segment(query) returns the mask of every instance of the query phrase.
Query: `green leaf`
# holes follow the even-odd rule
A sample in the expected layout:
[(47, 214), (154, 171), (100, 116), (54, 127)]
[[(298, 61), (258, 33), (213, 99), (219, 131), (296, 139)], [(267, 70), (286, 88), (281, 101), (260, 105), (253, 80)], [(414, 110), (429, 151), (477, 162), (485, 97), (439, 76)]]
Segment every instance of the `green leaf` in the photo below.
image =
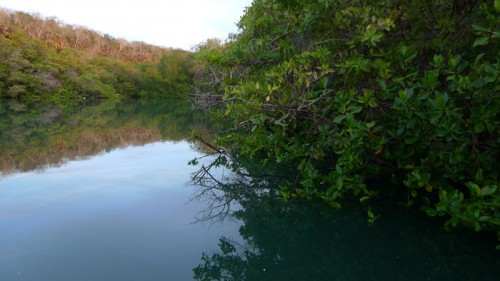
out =
[(349, 108), (350, 113), (354, 114), (358, 113), (362, 111), (362, 107), (360, 106), (354, 106)]
[(434, 55), (433, 62), (434, 62), (434, 66), (436, 66), (437, 67), (442, 65), (444, 61), (444, 59), (442, 55)]
[(473, 47), (484, 45), (486, 45), (489, 41), (489, 39), (490, 38), (482, 36), (484, 37), (480, 37), (475, 40), (473, 44)]
[(373, 128), (376, 124), (376, 122), (367, 122), (369, 123), (365, 123), (366, 127), (370, 129), (371, 128)]
[(382, 90), (386, 90), (387, 88), (387, 86), (384, 80), (382, 80), (379, 82), (379, 86), (380, 86)]
[(375, 216), (372, 210), (370, 208), (367, 212), (368, 217), (373, 219), (374, 217), (375, 219)]
[(479, 187), (476, 183), (472, 182), (468, 182), (467, 181), (466, 186), (469, 188), (473, 194), (479, 196), (481, 191)]
[(370, 199), (370, 197), (369, 196), (365, 196), (361, 198), (360, 199), (361, 204), (362, 203)]
[(417, 197), (418, 193), (417, 195), (417, 190), (415, 189), (411, 189), (411, 196), (413, 197)]
[(346, 115), (341, 115), (337, 116), (334, 120), (334, 123), (341, 123), (346, 117)]
[[(472, 28), (478, 31), (489, 32), (489, 30), (485, 25), (481, 24), (472, 24), (472, 26), (471, 24)], [(497, 1), (499, 0), (495, 0)]]
[(329, 202), (329, 205), (334, 208), (339, 209), (341, 208), (341, 206), (338, 202), (332, 201), (333, 202)]
[(495, 185), (488, 185), (481, 188), (480, 195), (481, 196), (485, 196), (493, 194), (497, 190), (497, 186)]
[(484, 177), (483, 175), (483, 171), (482, 169), (478, 169), (476, 173), (475, 177), (477, 181), (482, 181)]
[(434, 217), (438, 215), (438, 213), (435, 209), (429, 208), (425, 210), (427, 211), (426, 212), (429, 216)]
[(436, 98), (436, 103), (440, 106), (445, 106), (447, 102), (449, 99), (449, 97), (447, 93), (445, 91), (445, 93), (437, 95)]

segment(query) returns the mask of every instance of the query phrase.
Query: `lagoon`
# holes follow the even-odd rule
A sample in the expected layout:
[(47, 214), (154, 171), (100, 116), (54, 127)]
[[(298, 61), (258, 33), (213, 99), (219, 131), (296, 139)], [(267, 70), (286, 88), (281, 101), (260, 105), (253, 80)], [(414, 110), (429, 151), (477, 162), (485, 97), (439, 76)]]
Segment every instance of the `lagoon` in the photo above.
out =
[[(345, 206), (343, 211), (335, 211), (321, 204), (306, 202), (282, 203), (276, 189), (282, 177), (289, 175), (262, 167), (249, 161), (212, 153), (209, 149), (189, 138), (189, 131), (207, 135), (211, 127), (200, 115), (194, 114), (188, 104), (170, 100), (130, 101), (22, 103), (14, 101), (2, 101), (0, 112), (3, 122), (0, 126), (2, 170), (0, 181), (0, 280), (264, 280), (496, 280), (500, 273), (500, 255), (495, 249), (497, 238), (464, 230), (449, 233), (441, 228), (442, 223), (401, 207), (379, 204), (375, 209), (380, 218), (372, 226), (367, 223), (365, 207), (355, 203)], [(197, 158), (195, 165), (187, 164)]]

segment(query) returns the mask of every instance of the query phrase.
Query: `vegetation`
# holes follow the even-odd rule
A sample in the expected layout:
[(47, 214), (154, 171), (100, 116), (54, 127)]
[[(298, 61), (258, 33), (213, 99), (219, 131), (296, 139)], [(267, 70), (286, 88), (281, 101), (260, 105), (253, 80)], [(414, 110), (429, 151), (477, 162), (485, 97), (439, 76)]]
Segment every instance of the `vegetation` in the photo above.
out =
[(192, 58), (189, 52), (154, 46), (141, 42), (129, 42), (83, 28), (64, 24), (53, 18), (43, 18), (38, 15), (32, 15), (21, 12), (12, 12), (0, 8), (0, 97), (30, 99), (90, 97), (95, 98), (125, 96), (170, 96), (187, 94), (191, 80), (190, 70)]
[[(402, 1), (270, 0), (255, 0), (238, 23), (241, 32), (225, 43), (215, 40), (210, 40), (198, 46), (195, 56), (198, 63), (195, 68), (195, 104), (200, 108), (211, 112), (227, 125), (218, 142), (237, 154), (253, 157), (267, 164), (291, 164), (297, 169), (297, 176), (283, 185), (281, 192), (284, 201), (297, 197), (321, 200), (338, 209), (348, 197), (354, 197), (363, 203), (386, 197), (395, 198), (409, 206), (417, 206), (429, 215), (447, 217), (447, 227), (463, 225), (479, 230), (496, 231), (500, 236), (500, 191), (499, 187), (500, 129), (499, 39), (500, 1), (448, 0), (427, 1), (407, 0)], [(377, 218), (376, 210), (368, 209), (369, 222)]]
[[(148, 97), (186, 95), (194, 82), (194, 102), (197, 107), (210, 113), (226, 126), (217, 141), (231, 152), (256, 159), (267, 165), (283, 165), (294, 167), (295, 176), (282, 185), (281, 196), (286, 201), (299, 197), (323, 201), (338, 209), (345, 201), (353, 197), (363, 203), (389, 197), (410, 206), (417, 206), (429, 215), (446, 217), (449, 228), (461, 225), (500, 233), (500, 190), (499, 186), (500, 132), (499, 40), (500, 0), (379, 1), (295, 0), (255, 0), (238, 23), (241, 32), (230, 37), (228, 41), (210, 40), (200, 44), (194, 53), (153, 46), (140, 42), (129, 42), (80, 27), (64, 24), (55, 19), (0, 9), (0, 97), (16, 100), (75, 98)], [(12, 111), (24, 111), (15, 101), (7, 104)], [(376, 210), (368, 208), (369, 222), (377, 218)], [(49, 120), (57, 110), (47, 109)], [(2, 133), (10, 132), (4, 123)]]

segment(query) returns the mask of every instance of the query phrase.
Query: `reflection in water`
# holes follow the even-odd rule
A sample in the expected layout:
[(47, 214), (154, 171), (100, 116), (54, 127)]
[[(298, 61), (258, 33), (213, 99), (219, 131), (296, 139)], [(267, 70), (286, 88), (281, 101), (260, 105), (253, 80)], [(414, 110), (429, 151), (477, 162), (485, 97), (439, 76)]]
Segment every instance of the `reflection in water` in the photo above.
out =
[[(203, 135), (204, 124), (201, 118), (192, 113), (189, 104), (168, 100), (140, 100), (116, 101), (109, 100), (101, 102), (59, 102), (24, 104), (14, 101), (0, 101), (0, 176), (11, 175), (0, 180), (0, 280), (191, 280), (193, 275), (196, 280), (495, 280), (500, 274), (500, 257), (494, 249), (496, 240), (467, 233), (447, 233), (440, 230), (440, 224), (431, 224), (427, 218), (393, 207), (373, 206), (382, 216), (373, 226), (367, 227), (364, 206), (352, 204), (343, 211), (335, 212), (321, 205), (296, 201), (285, 204), (280, 200), (277, 186), (292, 173), (262, 166), (255, 162), (216, 153), (218, 157), (198, 158), (191, 163), (202, 165), (200, 170), (192, 174), (190, 184), (196, 187), (197, 193), (191, 198), (202, 203), (184, 205), (192, 191), (184, 186), (195, 167), (186, 168), (185, 163), (199, 155), (198, 151), (210, 150), (202, 144), (181, 142), (192, 129)], [(235, 223), (207, 229), (206, 225), (190, 223), (198, 212), (198, 221), (226, 221), (231, 218)], [(97, 154), (103, 155), (84, 161), (67, 162), (72, 159), (82, 159)], [(44, 173), (12, 173), (45, 169)], [(119, 150), (114, 149), (130, 145), (145, 145)], [(143, 144), (169, 139), (169, 143)], [(234, 227), (239, 227), (239, 237), (235, 235)], [(205, 203), (209, 207), (200, 212)]]
[(196, 168), (187, 166), (188, 161), (200, 155), (192, 149), (192, 143), (182, 142), (159, 142), (142, 146), (119, 149), (82, 161), (71, 161), (62, 167), (46, 169), (43, 173), (35, 172), (19, 173), (0, 180), (0, 281), (7, 281), (143, 281), (169, 280), (182, 281), (193, 280), (192, 268), (198, 264), (200, 252), (216, 247), (219, 236), (238, 238), (237, 225), (228, 224), (216, 226), (193, 224), (193, 217), (203, 208), (203, 204), (186, 204), (193, 190), (185, 185)]
[[(201, 218), (210, 220), (230, 217), (243, 223), (239, 231), (246, 243), (242, 244), (225, 237), (219, 238), (219, 251), (202, 253), (201, 264), (193, 269), (196, 280), (496, 280), (500, 274), (500, 256), (494, 248), (496, 244), (494, 237), (479, 237), (474, 232), (449, 233), (440, 229), (441, 224), (398, 207), (375, 207), (382, 217), (373, 225), (367, 226), (365, 207), (358, 204), (352, 204), (341, 211), (333, 211), (329, 208), (309, 202), (296, 202), (284, 203), (278, 198), (275, 186), (279, 186), (279, 177), (249, 177), (249, 173), (259, 173), (255, 166), (250, 168), (240, 161), (221, 156), (214, 163), (202, 167), (193, 177), (192, 182), (198, 185), (198, 194), (200, 198), (206, 197), (213, 202), (212, 209), (205, 210)], [(225, 166), (230, 172), (221, 173), (219, 166)], [(229, 203), (239, 207), (231, 210)], [(261, 168), (269, 173), (269, 167)]]
[[(90, 102), (74, 101), (57, 101), (24, 104), (17, 101), (0, 101), (0, 215), (0, 280), (39, 281), (68, 280), (75, 281), (106, 280), (192, 280), (192, 268), (198, 264), (200, 252), (214, 247), (220, 235), (237, 237), (237, 225), (226, 225), (215, 227), (191, 223), (203, 204), (187, 204), (192, 190), (185, 186), (194, 168), (187, 165), (188, 161), (198, 156), (204, 147), (187, 139), (192, 129), (202, 136), (207, 129), (204, 120), (192, 110), (189, 104), (173, 100), (150, 100), (135, 100)], [(207, 162), (211, 158), (204, 158), (201, 163)]]
[(141, 145), (162, 140), (179, 141), (187, 137), (193, 126), (198, 126), (202, 119), (192, 111), (189, 103), (166, 99), (157, 99), (153, 100), (128, 100), (120, 101), (114, 100), (94, 101), (34, 102), (25, 104), (14, 100), (0, 100), (0, 117), (2, 121), (0, 125), (0, 176), (10, 174), (17, 171), (27, 171), (60, 166), (69, 160), (82, 159), (118, 148), (122, 148), (131, 145)]

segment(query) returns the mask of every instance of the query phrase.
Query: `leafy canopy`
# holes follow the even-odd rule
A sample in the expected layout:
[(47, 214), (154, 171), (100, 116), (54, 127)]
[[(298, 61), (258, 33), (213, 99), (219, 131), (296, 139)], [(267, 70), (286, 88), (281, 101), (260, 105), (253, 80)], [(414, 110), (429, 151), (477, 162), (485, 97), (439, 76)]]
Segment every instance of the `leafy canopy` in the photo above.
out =
[[(497, 1), (477, 1), (449, 0), (427, 1), (407, 0), (403, 1), (269, 0), (255, 0), (238, 23), (241, 31), (224, 44), (200, 44), (196, 54), (198, 61), (196, 84), (202, 86), (196, 94), (197, 104), (205, 109), (214, 108), (227, 127), (219, 141), (237, 153), (253, 157), (265, 163), (293, 163), (298, 173), (282, 189), (283, 199), (289, 200), (297, 196), (322, 200), (334, 207), (340, 207), (346, 197), (354, 196), (362, 202), (372, 200), (376, 195), (403, 198), (407, 205), (418, 205), (431, 216), (448, 216), (447, 226), (464, 225), (498, 231), (500, 223), (499, 158), (500, 145), (499, 28), (499, 10)], [(372, 222), (377, 217), (371, 209), (367, 214)]]

